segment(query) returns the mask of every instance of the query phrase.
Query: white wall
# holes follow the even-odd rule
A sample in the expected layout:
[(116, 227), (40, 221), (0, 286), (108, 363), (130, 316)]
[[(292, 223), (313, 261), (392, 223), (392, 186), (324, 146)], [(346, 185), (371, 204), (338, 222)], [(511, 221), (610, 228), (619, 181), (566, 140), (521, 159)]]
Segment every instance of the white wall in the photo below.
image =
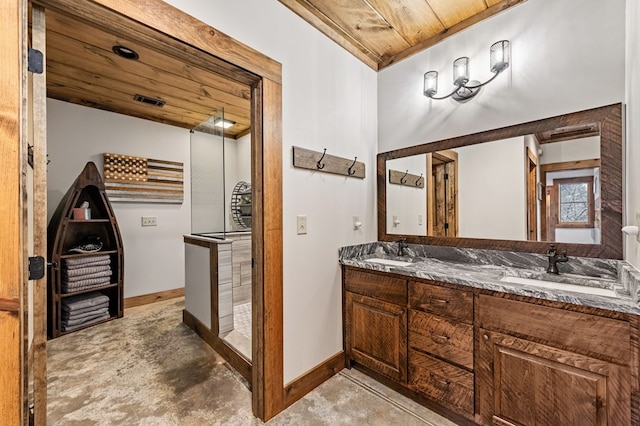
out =
[[(424, 51), (381, 71), (378, 80), (379, 134), (379, 150), (383, 152), (398, 148), (515, 124), (624, 101), (625, 0), (529, 0), (465, 30)], [(430, 70), (440, 71), (439, 90), (441, 95), (451, 89), (452, 61), (461, 56), (469, 56), (471, 63), (471, 78), (485, 81), (489, 76), (489, 46), (500, 39), (510, 39), (512, 62), (509, 68), (481, 91), (474, 99), (462, 104), (449, 99), (438, 101), (428, 99), (422, 95), (423, 74)]]
[[(337, 254), (338, 247), (376, 240), (375, 156), (377, 152), (377, 74), (278, 2), (259, 0), (212, 1), (208, 0), (168, 0), (171, 4), (281, 63), (283, 72), (283, 155), (284, 297), (284, 381), (288, 382), (342, 350), (341, 277)], [(329, 154), (351, 158), (355, 156), (366, 164), (366, 176), (364, 180), (292, 168), (292, 145), (319, 151), (326, 147)], [(308, 215), (308, 235), (296, 236), (296, 215)], [(353, 231), (352, 215), (358, 215), (364, 224), (361, 230)]]
[(563, 162), (596, 159), (600, 158), (600, 136), (590, 137), (570, 140), (545, 144), (541, 145), (543, 153), (540, 158), (540, 164), (549, 164)]
[[(427, 190), (431, 190), (426, 183), (430, 181), (427, 176), (426, 169), (427, 162), (425, 154), (395, 159), (387, 161), (385, 180), (386, 182), (387, 233), (392, 234), (416, 235), (427, 236)], [(389, 183), (389, 169), (408, 173), (417, 176), (422, 176), (425, 184), (422, 188)], [(393, 225), (395, 216), (400, 223)]]
[(458, 225), (460, 237), (527, 240), (527, 231), (525, 153), (524, 136), (454, 149), (458, 154)]
[[(180, 204), (125, 203), (112, 203), (123, 239), (125, 259), (124, 280), (124, 297), (130, 297), (184, 287), (184, 252), (182, 235), (190, 233), (189, 131), (179, 128), (54, 100), (47, 99), (47, 138), (49, 159), (47, 188), (49, 219), (64, 195), (88, 161), (92, 161), (102, 170), (102, 154), (106, 152), (183, 162), (185, 166), (184, 190), (184, 202)], [(141, 227), (141, 216), (157, 216), (157, 227)]]
[[(625, 98), (627, 106), (626, 137), (626, 216), (623, 224), (636, 224), (635, 220), (636, 214), (640, 212), (640, 121), (637, 117), (640, 117), (640, 3), (636, 0), (627, 0), (626, 15), (627, 20), (626, 55), (626, 91)], [(625, 259), (640, 269), (640, 245), (634, 236), (625, 236)]]

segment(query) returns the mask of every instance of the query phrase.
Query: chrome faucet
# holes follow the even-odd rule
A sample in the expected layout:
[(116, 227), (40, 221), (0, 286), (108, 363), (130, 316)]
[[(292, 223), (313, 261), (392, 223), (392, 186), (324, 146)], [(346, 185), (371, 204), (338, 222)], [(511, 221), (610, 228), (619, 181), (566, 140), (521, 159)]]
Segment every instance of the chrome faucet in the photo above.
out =
[(406, 256), (405, 249), (408, 248), (408, 245), (405, 238), (400, 238), (393, 242), (399, 243), (398, 244), (398, 248), (397, 255), (400, 256)]
[(565, 252), (558, 254), (555, 245), (550, 245), (547, 252), (548, 260), (548, 264), (547, 273), (559, 274), (557, 266), (557, 262), (567, 262), (568, 258)]

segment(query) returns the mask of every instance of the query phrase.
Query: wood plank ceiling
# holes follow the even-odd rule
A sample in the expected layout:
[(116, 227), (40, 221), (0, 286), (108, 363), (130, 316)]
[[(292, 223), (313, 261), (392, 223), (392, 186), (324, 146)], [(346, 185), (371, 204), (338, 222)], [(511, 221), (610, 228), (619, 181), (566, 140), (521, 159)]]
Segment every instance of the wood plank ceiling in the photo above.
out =
[[(225, 136), (237, 138), (250, 132), (250, 76), (243, 81), (233, 80), (224, 75), (224, 68), (187, 53), (179, 57), (161, 49), (162, 43), (145, 40), (131, 27), (117, 29), (106, 25), (101, 28), (68, 16), (59, 11), (46, 9), (47, 43), (46, 61), (47, 73), (47, 97), (189, 129), (193, 129), (213, 116), (217, 116), (224, 107), (224, 119), (232, 121), (236, 124), (225, 130)], [(111, 48), (118, 45), (124, 46), (136, 52), (140, 57), (136, 60), (126, 59), (115, 54)], [(133, 100), (137, 94), (165, 102), (161, 107)]]
[[(133, 22), (110, 23), (100, 26), (69, 17), (61, 10), (47, 9), (47, 95), (52, 98), (185, 128), (192, 129), (224, 110), (225, 119), (235, 122), (234, 126), (224, 131), (227, 137), (238, 138), (250, 132), (250, 88), (255, 76), (247, 75), (242, 78), (231, 78), (223, 62), (197, 52), (163, 48), (169, 44), (150, 37)], [(430, 46), (453, 34), (524, 0), (278, 0), (376, 71)], [(115, 54), (112, 49), (117, 44), (135, 51), (139, 56), (138, 60), (125, 59)], [(164, 101), (161, 107), (133, 100), (136, 95)]]
[(525, 0), (278, 0), (283, 4), (376, 71), (427, 48), (460, 31), (476, 23)]

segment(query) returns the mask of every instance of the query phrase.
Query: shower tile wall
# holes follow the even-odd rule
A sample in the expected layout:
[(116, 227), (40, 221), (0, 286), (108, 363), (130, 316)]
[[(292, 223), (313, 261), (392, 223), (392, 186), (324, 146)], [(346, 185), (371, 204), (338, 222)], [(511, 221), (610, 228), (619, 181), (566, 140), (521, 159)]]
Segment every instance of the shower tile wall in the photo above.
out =
[(234, 239), (232, 244), (233, 256), (233, 305), (243, 304), (251, 301), (251, 281), (252, 277), (251, 260), (251, 234), (249, 233), (246, 235), (239, 235), (235, 234), (229, 238)]
[(218, 305), (219, 327), (219, 333), (222, 334), (230, 331), (234, 328), (233, 319), (232, 286), (232, 269), (231, 265), (232, 255), (232, 244), (218, 244)]

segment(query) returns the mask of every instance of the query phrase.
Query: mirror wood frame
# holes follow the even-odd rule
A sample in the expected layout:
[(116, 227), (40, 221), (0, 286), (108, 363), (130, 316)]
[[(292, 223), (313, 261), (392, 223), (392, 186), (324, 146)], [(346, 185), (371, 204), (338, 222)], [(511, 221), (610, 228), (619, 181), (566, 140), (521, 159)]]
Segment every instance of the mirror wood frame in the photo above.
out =
[(377, 154), (377, 183), (378, 241), (393, 241), (399, 238), (406, 238), (407, 242), (418, 244), (524, 252), (545, 253), (551, 242), (467, 238), (463, 237), (443, 237), (388, 234), (386, 216), (386, 161), (394, 159), (488, 142), (537, 133), (551, 129), (588, 123), (600, 122), (601, 186), (601, 213), (602, 223), (600, 244), (585, 244), (553, 242), (560, 251), (565, 251), (571, 256), (622, 259), (622, 154), (622, 103), (611, 105), (477, 133), (399, 149)]

